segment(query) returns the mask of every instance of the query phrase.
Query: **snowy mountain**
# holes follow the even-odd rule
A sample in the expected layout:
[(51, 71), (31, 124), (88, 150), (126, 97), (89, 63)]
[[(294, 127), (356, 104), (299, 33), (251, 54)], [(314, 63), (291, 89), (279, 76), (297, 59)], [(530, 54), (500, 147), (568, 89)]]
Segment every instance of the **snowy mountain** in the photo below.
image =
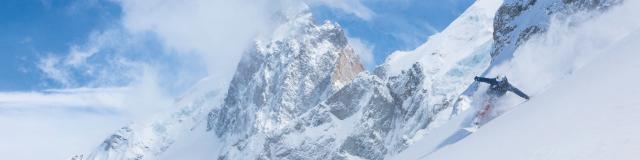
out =
[[(305, 9), (300, 10), (285, 10), (276, 17), (286, 22), (277, 27), (272, 35), (266, 35), (257, 39), (254, 47), (243, 56), (229, 87), (218, 84), (213, 84), (207, 79), (195, 86), (192, 91), (176, 103), (176, 111), (170, 115), (156, 118), (153, 122), (135, 124), (121, 129), (110, 137), (92, 154), (75, 156), (79, 159), (156, 159), (171, 146), (180, 135), (191, 130), (198, 130), (198, 127), (206, 127), (206, 131), (214, 132), (221, 142), (211, 142), (225, 145), (225, 151), (220, 153), (220, 157), (230, 156), (241, 153), (242, 149), (234, 150), (239, 145), (248, 145), (258, 147), (271, 136), (294, 126), (297, 118), (308, 111), (322, 100), (331, 95), (351, 80), (364, 69), (359, 59), (348, 44), (343, 30), (336, 24), (328, 22), (321, 25), (314, 24), (310, 12)], [(245, 158), (261, 156), (258, 149), (251, 148), (256, 155), (242, 154)], [(248, 136), (256, 140), (247, 140)], [(227, 92), (220, 92), (227, 88)]]
[[(597, 48), (595, 44), (607, 44), (608, 48), (623, 48), (617, 41), (637, 35), (628, 33), (637, 29), (637, 23), (612, 23), (625, 28), (613, 34), (600, 28), (579, 27), (608, 22), (600, 15), (624, 3), (620, 0), (550, 0), (546, 1), (526, 0), (478, 0), (443, 31), (429, 38), (427, 42), (412, 51), (397, 51), (371, 73), (364, 71), (360, 60), (348, 43), (344, 31), (336, 23), (315, 24), (305, 4), (294, 10), (287, 10), (276, 16), (282, 22), (271, 34), (258, 37), (253, 47), (245, 53), (237, 68), (233, 78), (229, 84), (214, 84), (212, 78), (204, 79), (182, 98), (177, 101), (173, 112), (159, 116), (150, 122), (140, 122), (123, 128), (105, 140), (93, 153), (77, 155), (73, 159), (471, 159), (464, 154), (456, 154), (458, 149), (470, 152), (477, 148), (490, 149), (488, 139), (509, 133), (507, 129), (523, 128), (498, 116), (515, 108), (528, 108), (529, 111), (516, 110), (503, 118), (513, 121), (521, 120), (534, 126), (544, 127), (532, 120), (536, 116), (554, 116), (542, 113), (542, 109), (530, 109), (542, 105), (560, 107), (562, 101), (546, 96), (537, 97), (540, 93), (552, 94), (569, 89), (578, 93), (578, 78), (596, 78), (594, 74), (580, 73), (616, 59), (616, 56), (596, 58), (603, 52), (617, 51)], [(464, 130), (475, 116), (484, 100), (486, 88), (472, 81), (475, 75), (506, 75), (523, 90), (534, 95), (534, 99), (521, 105), (522, 101), (510, 94), (500, 99), (493, 114), (496, 119), (486, 124), (474, 133)], [(602, 33), (586, 38), (577, 36), (588, 32)], [(536, 134), (520, 134), (520, 138), (529, 139)], [(637, 63), (626, 61), (630, 68), (637, 67)], [(566, 42), (566, 33), (573, 37), (572, 42)], [(575, 41), (575, 39), (594, 39), (602, 41)], [(577, 46), (582, 47), (570, 53), (565, 53)], [(631, 53), (621, 52), (617, 56), (626, 56)], [(488, 132), (495, 129), (506, 133)], [(546, 121), (560, 120), (561, 116)], [(622, 74), (610, 74), (622, 78)], [(538, 132), (547, 131), (537, 127)], [(568, 114), (571, 109), (563, 109)], [(534, 112), (531, 116), (524, 112)]]
[(207, 128), (229, 144), (223, 150), (218, 159), (255, 159), (296, 155), (288, 154), (284, 147), (299, 147), (295, 145), (284, 145), (283, 139), (279, 138), (301, 129), (300, 117), (314, 109), (320, 102), (330, 96), (349, 82), (359, 73), (363, 71), (363, 67), (359, 59), (348, 44), (343, 30), (336, 24), (328, 22), (318, 26), (314, 24), (311, 15), (308, 11), (303, 11), (276, 29), (274, 39), (266, 42), (260, 40), (256, 44), (256, 50), (247, 53), (240, 63), (222, 106), (209, 112)]
[[(445, 32), (433, 38), (419, 51), (398, 53), (386, 63), (374, 71), (375, 75), (363, 73), (336, 92), (312, 95), (313, 98), (321, 97), (322, 102), (313, 100), (304, 102), (308, 99), (297, 91), (307, 86), (291, 86), (284, 90), (279, 90), (280, 94), (290, 95), (303, 102), (289, 101), (268, 101), (266, 105), (252, 97), (236, 99), (250, 94), (235, 95), (234, 91), (230, 90), (229, 95), (234, 95), (225, 101), (225, 106), (209, 114), (209, 128), (225, 139), (234, 141), (230, 147), (223, 150), (220, 159), (352, 159), (356, 158), (373, 159), (381, 159), (398, 152), (407, 147), (414, 136), (423, 134), (436, 126), (434, 122), (445, 121), (454, 111), (453, 105), (462, 100), (458, 97), (472, 81), (473, 75), (480, 74), (488, 64), (490, 59), (488, 54), (491, 44), (491, 30), (493, 14), (500, 3), (485, 1), (472, 6), (459, 21), (454, 22), (452, 31)], [(240, 68), (235, 77), (251, 84), (256, 82), (245, 77)], [(483, 32), (458, 32), (472, 28), (484, 28)], [(295, 103), (298, 108), (280, 110), (289, 103)], [(249, 109), (254, 106), (274, 106), (270, 108)], [(240, 105), (243, 109), (239, 109), (236, 102), (245, 103)], [(449, 48), (437, 44), (450, 44)], [(421, 60), (408, 57), (421, 57)], [(236, 83), (232, 83), (232, 90)]]
[[(601, 13), (596, 13), (585, 20), (580, 14), (568, 19), (552, 20), (546, 32), (532, 38), (516, 50), (508, 65), (496, 66), (496, 69), (509, 73), (516, 77), (540, 76), (538, 79), (521, 79), (523, 86), (535, 91), (535, 97), (488, 123), (474, 133), (457, 142), (445, 142), (457, 136), (446, 136), (445, 132), (451, 133), (456, 131), (465, 120), (462, 116), (444, 127), (443, 134), (424, 138), (439, 139), (420, 142), (414, 149), (408, 149), (404, 157), (418, 157), (422, 159), (520, 159), (524, 157), (531, 159), (635, 159), (638, 155), (639, 144), (637, 123), (639, 88), (633, 85), (640, 65), (637, 52), (640, 33), (640, 21), (632, 18), (640, 14), (636, 8), (640, 5), (638, 1), (626, 1)], [(450, 144), (431, 154), (419, 153), (425, 145)], [(534, 81), (542, 81), (547, 84), (541, 85)], [(506, 96), (507, 105), (510, 98)]]

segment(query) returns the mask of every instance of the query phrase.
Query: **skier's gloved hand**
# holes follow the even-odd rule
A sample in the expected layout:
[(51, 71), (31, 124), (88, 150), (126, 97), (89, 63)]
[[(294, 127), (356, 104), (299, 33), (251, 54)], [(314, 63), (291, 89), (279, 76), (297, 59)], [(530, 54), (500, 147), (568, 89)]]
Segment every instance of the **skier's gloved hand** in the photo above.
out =
[(477, 77), (476, 75), (474, 78), (474, 81), (478, 81), (479, 79), (478, 75)]

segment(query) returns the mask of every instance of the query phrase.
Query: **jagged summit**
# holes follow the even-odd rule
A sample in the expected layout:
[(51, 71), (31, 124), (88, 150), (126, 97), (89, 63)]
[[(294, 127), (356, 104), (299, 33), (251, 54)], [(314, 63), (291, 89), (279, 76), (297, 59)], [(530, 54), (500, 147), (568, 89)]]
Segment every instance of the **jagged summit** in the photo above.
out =
[[(310, 13), (303, 4), (301, 9), (285, 9), (277, 15), (285, 22), (278, 26), (267, 36), (258, 37), (253, 48), (244, 54), (237, 68), (226, 94), (218, 94), (223, 87), (207, 91), (197, 91), (201, 94), (190, 94), (182, 100), (193, 100), (193, 102), (180, 102), (177, 110), (172, 116), (164, 117), (148, 124), (138, 124), (124, 128), (111, 136), (86, 159), (155, 159), (168, 149), (180, 134), (204, 124), (208, 132), (214, 132), (221, 142), (215, 142), (227, 148), (220, 152), (220, 158), (237, 159), (262, 156), (260, 150), (252, 150), (252, 154), (244, 154), (243, 157), (229, 158), (235, 154), (236, 145), (244, 143), (250, 145), (261, 146), (267, 139), (266, 135), (273, 135), (292, 126), (297, 117), (305, 113), (349, 82), (365, 69), (359, 59), (347, 42), (344, 31), (339, 25), (329, 22), (319, 25), (314, 23)], [(238, 152), (249, 152), (239, 148)], [(192, 120), (184, 122), (184, 118)], [(203, 119), (206, 123), (200, 123)]]
[[(209, 126), (221, 136), (226, 132), (240, 132), (255, 129), (260, 132), (268, 132), (281, 129), (285, 126), (295, 117), (305, 112), (327, 96), (332, 94), (344, 84), (354, 78), (363, 68), (354, 52), (348, 45), (342, 29), (331, 23), (326, 23), (320, 26), (314, 25), (308, 12), (275, 29), (277, 36), (271, 41), (257, 41), (255, 49), (245, 54), (239, 65), (231, 84), (225, 103), (221, 110), (212, 112)], [(235, 120), (237, 118), (243, 119), (243, 121)]]
[[(457, 133), (440, 127), (447, 126), (455, 128), (467, 116), (475, 116), (467, 109), (477, 107), (481, 100), (472, 95), (483, 92), (474, 86), (473, 77), (492, 72), (491, 68), (501, 56), (513, 54), (517, 47), (531, 36), (545, 31), (552, 13), (573, 13), (591, 9), (602, 10), (621, 1), (615, 0), (553, 0), (547, 1), (525, 0), (506, 0), (503, 5), (502, 0), (478, 0), (442, 32), (430, 37), (426, 43), (412, 51), (397, 51), (371, 73), (365, 71), (358, 56), (349, 45), (343, 29), (338, 24), (330, 22), (316, 24), (306, 5), (292, 1), (281, 2), (300, 4), (296, 7), (283, 9), (274, 16), (274, 20), (281, 22), (270, 32), (258, 36), (253, 47), (244, 53), (229, 86), (197, 90), (180, 101), (175, 112), (154, 122), (126, 127), (108, 138), (88, 159), (161, 159), (165, 152), (178, 152), (171, 149), (176, 145), (190, 146), (189, 136), (206, 137), (207, 153), (205, 159), (369, 159), (377, 160), (394, 158), (403, 159), (417, 158), (414, 153), (418, 152), (420, 156), (431, 153), (457, 140)], [(198, 83), (205, 86), (210, 84)]]

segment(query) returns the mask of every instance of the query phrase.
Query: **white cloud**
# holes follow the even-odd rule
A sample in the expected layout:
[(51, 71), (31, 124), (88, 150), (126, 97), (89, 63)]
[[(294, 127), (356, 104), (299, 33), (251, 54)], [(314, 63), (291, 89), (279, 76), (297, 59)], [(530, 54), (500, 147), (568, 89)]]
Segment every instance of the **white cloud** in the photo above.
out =
[(116, 113), (136, 119), (146, 119), (153, 113), (166, 109), (173, 104), (173, 99), (168, 96), (163, 94), (164, 93), (158, 85), (154, 71), (145, 71), (138, 81), (127, 87), (105, 88), (80, 88), (58, 89), (47, 90), (35, 92), (0, 92), (0, 111), (17, 111), (26, 112), (49, 111), (88, 111)]
[(91, 108), (112, 110), (114, 109), (121, 108), (124, 104), (124, 95), (126, 88), (78, 88), (76, 89), (54, 90), (50, 90), (42, 92), (0, 92), (0, 109), (13, 109), (24, 110), (46, 108), (56, 108), (60, 109), (79, 108)]
[(348, 39), (349, 43), (354, 50), (355, 53), (358, 54), (362, 62), (367, 69), (370, 69), (376, 66), (375, 61), (373, 53), (374, 46), (373, 45), (362, 40), (358, 38), (354, 38), (350, 37)]
[[(172, 104), (173, 97), (181, 95), (180, 91), (185, 91), (192, 83), (205, 76), (203, 72), (224, 84), (230, 81), (241, 55), (250, 47), (254, 37), (271, 29), (274, 24), (273, 15), (282, 8), (299, 3), (285, 0), (276, 2), (265, 0), (252, 1), (248, 0), (233, 1), (213, 0), (173, 1), (141, 0), (119, 0), (115, 2), (122, 6), (123, 15), (120, 23), (105, 30), (96, 30), (89, 37), (87, 42), (72, 45), (66, 54), (49, 54), (40, 59), (38, 66), (44, 76), (60, 84), (64, 88), (111, 88), (115, 87), (134, 88), (123, 92), (129, 97), (136, 97), (122, 103), (125, 112), (135, 114), (144, 113), (149, 114)], [(101, 105), (99, 104), (87, 104), (83, 101), (97, 100), (74, 95), (71, 99), (78, 98), (78, 101), (65, 101), (65, 106), (84, 105)], [(151, 53), (144, 48), (150, 41), (160, 42), (164, 50), (151, 49)], [(35, 100), (47, 104), (53, 95), (48, 95)], [(37, 106), (39, 102), (29, 103), (24, 102), (24, 105)], [(151, 48), (158, 48), (152, 44)]]
[(148, 0), (123, 0), (119, 2), (123, 8), (123, 24), (125, 28), (134, 33), (141, 33), (148, 32), (157, 35), (164, 44), (168, 50), (179, 53), (198, 54), (208, 66), (209, 73), (218, 76), (227, 76), (233, 73), (242, 53), (250, 46), (254, 37), (259, 33), (270, 28), (271, 23), (270, 19), (274, 8), (278, 7), (276, 2), (261, 0), (254, 1), (246, 0), (231, 1), (219, 0), (166, 1)]
[(38, 68), (49, 78), (55, 81), (56, 81), (64, 86), (69, 86), (73, 84), (72, 78), (71, 77), (66, 70), (63, 69), (58, 66), (60, 62), (59, 58), (51, 55), (48, 56), (40, 59), (40, 61), (38, 64)]
[(0, 92), (0, 128), (4, 128), (0, 135), (0, 148), (3, 152), (3, 158), (12, 159), (68, 159), (71, 155), (88, 152), (110, 133), (122, 126), (127, 124), (133, 116), (126, 114), (125, 107), (128, 88), (78, 88), (76, 89), (50, 90), (37, 92)]
[[(130, 74), (126, 74), (129, 68), (123, 66), (126, 64), (115, 61), (108, 61), (111, 59), (101, 59), (94, 56), (103, 50), (124, 47), (123, 43), (129, 40), (121, 38), (123, 33), (116, 30), (109, 30), (107, 31), (97, 31), (92, 33), (89, 37), (89, 41), (81, 45), (75, 44), (70, 47), (68, 53), (64, 54), (53, 54), (51, 53), (41, 58), (37, 65), (39, 69), (44, 75), (45, 77), (55, 81), (65, 87), (79, 87), (88, 84), (80, 83), (76, 80), (83, 77), (96, 77), (102, 74), (110, 74), (109, 78), (104, 78), (92, 82), (91, 86), (97, 86), (101, 83), (127, 77), (127, 79), (131, 79)], [(108, 53), (113, 55), (114, 59), (120, 56), (112, 52)], [(119, 73), (114, 75), (113, 73)]]
[(368, 21), (372, 19), (375, 15), (375, 13), (369, 8), (362, 3), (362, 0), (304, 0), (311, 5), (323, 5), (331, 8), (340, 10), (350, 14), (352, 14), (361, 19)]

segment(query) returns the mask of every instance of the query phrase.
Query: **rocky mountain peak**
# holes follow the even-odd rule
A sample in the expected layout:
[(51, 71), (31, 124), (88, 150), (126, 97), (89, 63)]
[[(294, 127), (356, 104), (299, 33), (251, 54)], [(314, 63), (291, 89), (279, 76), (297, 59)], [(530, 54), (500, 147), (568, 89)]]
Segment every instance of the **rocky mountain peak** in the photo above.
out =
[(212, 111), (209, 116), (209, 129), (214, 130), (219, 136), (223, 136), (227, 133), (238, 133), (250, 135), (257, 132), (268, 133), (285, 128), (296, 117), (302, 114), (339, 89), (346, 83), (352, 80), (359, 73), (364, 70), (359, 58), (348, 44), (343, 30), (336, 24), (329, 22), (319, 25), (314, 24), (309, 12), (305, 12), (276, 28), (272, 40), (257, 40), (255, 49), (246, 53), (239, 64), (223, 105), (220, 109)]

